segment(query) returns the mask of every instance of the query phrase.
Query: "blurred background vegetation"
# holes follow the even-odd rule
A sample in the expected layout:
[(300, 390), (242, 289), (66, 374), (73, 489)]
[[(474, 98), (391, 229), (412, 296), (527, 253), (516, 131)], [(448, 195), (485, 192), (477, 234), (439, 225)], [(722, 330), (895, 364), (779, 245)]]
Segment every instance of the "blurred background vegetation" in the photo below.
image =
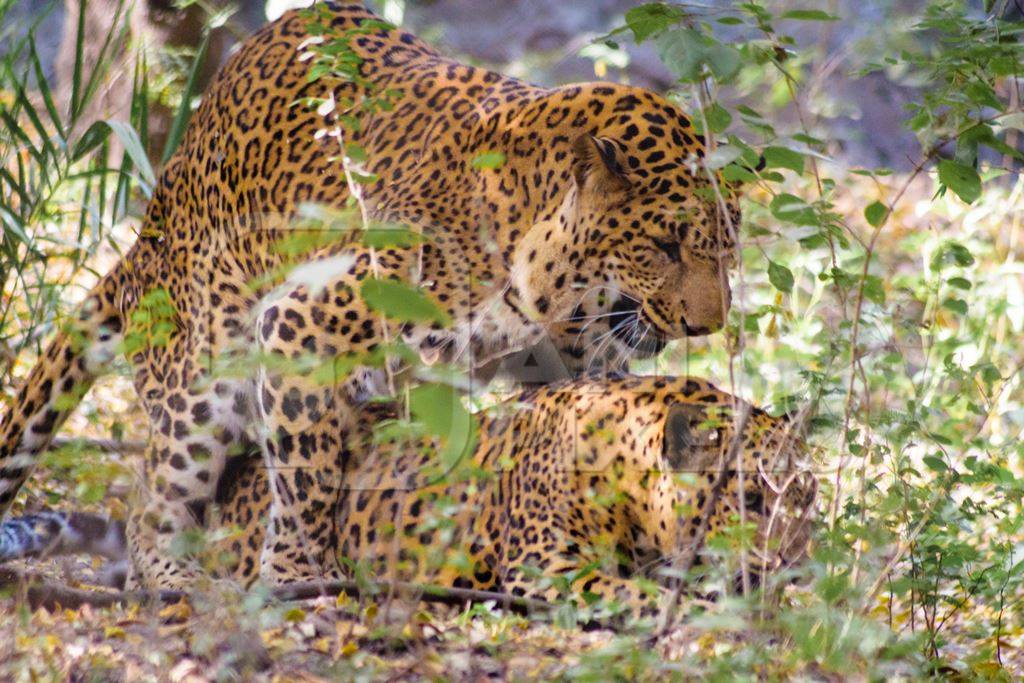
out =
[[(735, 307), (726, 333), (670, 348), (635, 371), (698, 374), (775, 410), (804, 410), (813, 416), (815, 460), (824, 489), (814, 556), (777, 606), (740, 594), (700, 608), (690, 620), (670, 663), (638, 633), (592, 642), (579, 633), (571, 660), (529, 652), (536, 670), (550, 676), (605, 677), (674, 674), (759, 677), (877, 678), (957, 675), (967, 678), (1017, 678), (1024, 670), (1024, 446), (1020, 437), (1024, 422), (1024, 247), (1020, 141), (1021, 5), (1007, 1), (907, 0), (710, 2), (648, 5), (624, 0), (549, 1), (379, 0), (376, 10), (454, 56), (544, 85), (597, 78), (635, 83), (666, 93), (698, 116), (716, 147), (709, 162), (741, 175), (744, 161), (764, 153), (767, 162), (745, 201), (741, 268), (734, 275)], [(8, 397), (59, 320), (134, 237), (149, 189), (212, 74), (238, 41), (285, 8), (286, 2), (68, 0), (0, 0), (0, 219), (3, 223), (0, 316), (0, 370)], [(71, 445), (49, 457), (54, 477), (35, 477), (26, 502), (91, 505), (123, 515), (120, 495), (131, 475), (123, 457)], [(64, 431), (76, 436), (140, 439), (135, 402), (122, 371), (95, 390)], [(17, 636), (37, 648), (54, 625), (24, 621)], [(509, 623), (482, 613), (490, 645), (509, 638)], [(288, 625), (287, 614), (216, 616)], [(717, 543), (724, 562), (743, 548), (739, 536)], [(351, 657), (346, 672), (370, 671), (374, 661)], [(223, 653), (191, 643), (211, 663)]]
[[(591, 0), (575, 3), (554, 3), (541, 0), (509, 0), (505, 2), (477, 2), (473, 0), (380, 0), (368, 3), (388, 19), (405, 26), (449, 54), (543, 85), (607, 77), (663, 91), (676, 81), (652, 45), (623, 44), (617, 49), (591, 44), (592, 39), (621, 24), (625, 12), (639, 3), (634, 0)], [(909, 45), (933, 42), (926, 34), (911, 33), (928, 3), (918, 0), (831, 0), (812, 4), (843, 21), (789, 25), (788, 29), (800, 51), (800, 70), (811, 116), (823, 139), (835, 141), (834, 154), (854, 165), (885, 165), (904, 170), (911, 166), (918, 148), (914, 135), (903, 125), (905, 106), (916, 98), (923, 84), (920, 75), (899, 68), (861, 73), (864, 68)], [(205, 28), (212, 26), (211, 43), (199, 75), (198, 90), (207, 82), (238, 41), (289, 7), (303, 6), (303, 0), (251, 0), (244, 2), (169, 0), (140, 0), (128, 19), (126, 41), (146, 41), (151, 52), (149, 67), (160, 83), (152, 86), (151, 97), (166, 109), (152, 126), (152, 136), (169, 126), (167, 110), (176, 106), (191, 59), (202, 41)], [(79, 0), (11, 0), (6, 19), (11, 35), (32, 27), (49, 38), (37, 44), (44, 73), (50, 82), (66, 80), (72, 54)], [(130, 80), (118, 65), (112, 65), (109, 88), (93, 105), (112, 115), (123, 113), (129, 100)], [(85, 6), (88, 35), (104, 35), (117, 11), (119, 0), (93, 0)], [(789, 94), (778, 87), (766, 94), (780, 117), (794, 117)], [(758, 3), (777, 15), (795, 4), (780, 0)], [(695, 4), (725, 10), (739, 3), (716, 1)], [(725, 41), (741, 33), (721, 25), (716, 32)], [(749, 98), (758, 83), (749, 80), (743, 84)], [(161, 149), (161, 138), (152, 138), (149, 149)], [(1020, 11), (1011, 3), (1007, 12)], [(89, 40), (89, 50), (99, 46)]]

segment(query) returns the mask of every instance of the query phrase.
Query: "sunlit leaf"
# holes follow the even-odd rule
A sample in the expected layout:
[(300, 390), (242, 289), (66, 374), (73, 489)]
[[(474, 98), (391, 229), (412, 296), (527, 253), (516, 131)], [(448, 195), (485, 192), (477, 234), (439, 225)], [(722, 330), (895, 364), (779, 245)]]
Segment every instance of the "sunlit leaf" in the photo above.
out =
[(941, 159), (938, 164), (938, 174), (940, 182), (951, 190), (965, 202), (972, 203), (981, 196), (981, 180), (977, 171), (973, 168), (949, 159)]
[(781, 220), (799, 225), (814, 225), (818, 222), (813, 208), (805, 201), (799, 197), (788, 193), (780, 193), (773, 198), (770, 204), (772, 215)]
[(804, 154), (785, 147), (775, 146), (769, 146), (764, 149), (764, 156), (767, 168), (785, 168), (793, 171), (798, 174), (802, 174), (804, 169)]
[(414, 386), (409, 392), (409, 406), (413, 419), (423, 425), (428, 433), (441, 439), (443, 446), (441, 460), (447, 467), (453, 467), (463, 458), (471, 454), (476, 438), (476, 419), (466, 410), (458, 391), (450, 385), (435, 382)]
[(504, 153), (497, 151), (484, 152), (476, 156), (471, 162), (471, 166), (476, 169), (499, 169), (506, 163), (506, 157)]
[(439, 308), (437, 304), (422, 291), (397, 280), (369, 278), (362, 282), (361, 293), (364, 300), (371, 309), (382, 313), (391, 319), (407, 322), (436, 322), (444, 326), (450, 325), (451, 321), (447, 313)]
[(886, 205), (879, 201), (875, 201), (864, 209), (865, 220), (873, 227), (877, 227), (881, 225), (887, 217), (888, 209)]
[(632, 30), (637, 43), (642, 43), (653, 35), (668, 28), (676, 23), (686, 15), (681, 7), (668, 5), (663, 3), (649, 3), (629, 9), (625, 14), (626, 25)]
[(768, 276), (771, 284), (780, 291), (788, 293), (792, 291), (794, 283), (794, 278), (789, 268), (779, 263), (772, 261), (768, 261)]
[(840, 18), (830, 14), (822, 10), (810, 9), (800, 9), (796, 10), (790, 10), (785, 12), (780, 15), (780, 19), (785, 19), (805, 21), (836, 21)]
[(739, 51), (732, 47), (723, 44), (691, 28), (677, 28), (659, 34), (655, 40), (660, 58), (667, 68), (679, 79), (685, 81), (696, 81), (702, 78), (704, 67), (709, 69), (719, 81), (728, 81), (737, 73), (742, 63)]

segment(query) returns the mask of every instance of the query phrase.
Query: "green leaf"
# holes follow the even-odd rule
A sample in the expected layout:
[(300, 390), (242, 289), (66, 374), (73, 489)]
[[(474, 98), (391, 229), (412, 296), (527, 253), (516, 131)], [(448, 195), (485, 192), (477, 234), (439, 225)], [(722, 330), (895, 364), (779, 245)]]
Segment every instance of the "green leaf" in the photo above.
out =
[(963, 93), (978, 104), (982, 106), (990, 107), (999, 111), (1003, 110), (1005, 105), (1000, 100), (992, 86), (985, 82), (980, 80), (974, 80), (967, 84), (963, 89)]
[(867, 221), (872, 227), (879, 227), (886, 219), (888, 211), (886, 205), (879, 201), (875, 201), (864, 210), (864, 214)]
[(961, 315), (966, 315), (968, 311), (968, 305), (963, 299), (949, 298), (943, 302), (942, 306), (947, 309)]
[(635, 39), (638, 44), (643, 42), (653, 35), (667, 29), (685, 16), (685, 12), (681, 8), (660, 3), (650, 3), (632, 8), (625, 13), (625, 21), (634, 34)]
[(735, 48), (721, 44), (693, 29), (687, 28), (678, 28), (659, 34), (655, 41), (660, 59), (677, 78), (684, 81), (697, 81), (703, 77), (703, 69), (706, 65), (718, 80), (726, 81), (733, 77), (741, 66), (741, 55)]
[(769, 207), (774, 217), (780, 220), (798, 225), (817, 225), (817, 218), (813, 208), (802, 199), (794, 195), (786, 193), (781, 193), (774, 197)]
[(884, 305), (886, 296), (883, 282), (880, 277), (873, 275), (866, 275), (863, 285), (863, 292), (866, 299), (880, 305)]
[(849, 591), (850, 586), (849, 578), (843, 574), (836, 574), (834, 575), (826, 576), (819, 579), (815, 587), (816, 591), (822, 598), (825, 602), (833, 602), (837, 601)]
[(356, 163), (363, 163), (368, 161), (368, 156), (365, 150), (360, 145), (350, 142), (345, 145), (345, 155), (352, 161)]
[(712, 72), (719, 81), (724, 82), (730, 80), (739, 70), (742, 64), (742, 57), (740, 52), (733, 47), (721, 44), (714, 44), (709, 47), (706, 53), (705, 60)]
[(830, 14), (822, 10), (806, 9), (799, 9), (785, 12), (779, 17), (782, 19), (809, 21), (836, 21), (840, 18)]
[(947, 284), (955, 288), (963, 290), (970, 290), (972, 286), (971, 282), (965, 278), (959, 277), (953, 277), (948, 280)]
[(938, 162), (938, 174), (940, 182), (951, 190), (966, 203), (971, 203), (979, 198), (981, 194), (981, 181), (980, 177), (975, 169), (952, 160), (944, 159)]
[(465, 409), (458, 391), (450, 385), (439, 383), (428, 383), (413, 387), (409, 392), (409, 407), (413, 419), (424, 426), (427, 433), (441, 439), (443, 444), (440, 454), (442, 463), (450, 468), (457, 464), (461, 458), (471, 455), (476, 439), (476, 419)]
[[(15, 110), (19, 109), (27, 115), (28, 120), (36, 130), (35, 138), (46, 154), (51, 157), (56, 155), (56, 147), (50, 133), (46, 128), (38, 114), (35, 105), (28, 95), (22, 83), (16, 81), (12, 82), (16, 95), (16, 101), (18, 105)], [(11, 118), (5, 108), (5, 120)], [(20, 137), (26, 135), (22, 129)]]
[(804, 155), (788, 148), (775, 146), (770, 146), (764, 149), (765, 164), (767, 168), (784, 168), (792, 170), (798, 174), (802, 174), (804, 169)]
[(90, 101), (109, 74), (109, 61), (115, 44), (120, 38), (124, 38), (127, 25), (122, 21), (127, 3), (117, 3), (114, 14), (110, 22), (110, 28), (103, 39), (99, 41), (95, 35), (86, 35), (82, 14), (77, 30), (76, 41), (75, 71), (79, 81), (84, 58), (83, 45), (86, 40), (93, 46), (101, 43), (99, 51), (92, 48), (88, 57), (90, 72), (80, 88), (80, 97), (72, 99), (72, 122), (69, 122), (69, 128), (81, 116), (86, 105)]
[(786, 293), (791, 293), (794, 283), (794, 278), (791, 271), (785, 266), (769, 260), (768, 265), (768, 275), (770, 283), (777, 289)]
[(713, 133), (722, 133), (728, 128), (732, 120), (732, 116), (726, 109), (716, 102), (705, 110), (705, 115), (708, 126)]
[(732, 145), (719, 145), (706, 156), (705, 161), (707, 168), (712, 169), (721, 169), (731, 164), (742, 156), (742, 150)]
[[(956, 160), (962, 163), (967, 163), (972, 166), (977, 159), (977, 146), (982, 143), (1002, 155), (1010, 156), (1024, 162), (1024, 152), (1013, 147), (997, 137), (992, 127), (986, 124), (978, 124), (960, 136), (957, 142), (958, 147)], [(973, 156), (962, 158), (959, 145), (967, 139), (973, 146)], [(1009, 117), (1002, 119), (1004, 126)]]
[(739, 164), (734, 163), (725, 167), (722, 171), (723, 177), (727, 182), (735, 184), (742, 184), (755, 181), (758, 177), (751, 170)]
[(349, 173), (355, 183), (360, 184), (372, 184), (378, 182), (380, 178), (378, 175), (371, 173), (365, 174), (350, 169)]
[(931, 263), (932, 268), (938, 270), (944, 266), (952, 262), (961, 267), (967, 267), (975, 264), (975, 258), (968, 248), (958, 242), (950, 241), (943, 244), (933, 255)]
[(450, 318), (446, 312), (439, 308), (435, 302), (422, 291), (397, 280), (384, 280), (372, 278), (364, 281), (361, 287), (361, 294), (368, 307), (393, 319), (406, 322), (436, 322), (446, 326), (451, 324)]
[(25, 231), (23, 226), (14, 213), (0, 205), (0, 224), (6, 226), (6, 231), (12, 236), (22, 243), (28, 246), (33, 254), (40, 254), (33, 245), (33, 242)]
[(376, 248), (399, 247), (405, 248), (423, 243), (425, 239), (422, 234), (411, 229), (404, 224), (392, 223), (382, 223), (372, 225), (363, 232), (363, 245)]
[(428, 383), (412, 387), (409, 392), (410, 411), (414, 420), (424, 425), (430, 434), (440, 436), (447, 436), (455, 422), (466, 412), (458, 394), (452, 386), (440, 383)]
[(701, 36), (697, 32), (687, 28), (681, 28), (664, 33), (658, 36), (655, 42), (660, 59), (676, 78), (691, 81), (699, 79), (702, 62), (699, 55), (703, 51)]
[(487, 151), (476, 156), (471, 162), (471, 166), (476, 169), (500, 169), (506, 162), (506, 155), (499, 151)]

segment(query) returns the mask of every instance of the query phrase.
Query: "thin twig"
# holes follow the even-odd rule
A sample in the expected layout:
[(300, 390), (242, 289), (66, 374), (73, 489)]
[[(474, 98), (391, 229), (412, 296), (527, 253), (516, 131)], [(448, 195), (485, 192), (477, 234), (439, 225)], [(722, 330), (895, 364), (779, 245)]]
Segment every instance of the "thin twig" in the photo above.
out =
[[(544, 601), (493, 591), (427, 585), (400, 581), (385, 581), (368, 583), (345, 580), (325, 582), (316, 581), (299, 583), (274, 588), (269, 595), (276, 601), (299, 601), (343, 594), (355, 597), (377, 594), (387, 591), (408, 600), (459, 606), (469, 603), (493, 602), (506, 610), (520, 614), (550, 614), (558, 606)], [(188, 599), (194, 595), (181, 591), (104, 591), (80, 589), (46, 581), (36, 574), (19, 572), (9, 568), (0, 568), (0, 588), (14, 588), (14, 592), (23, 596), (33, 609), (77, 608), (86, 605), (102, 608), (124, 603), (171, 603)]]
[(146, 441), (135, 440), (101, 439), (58, 437), (51, 442), (50, 450), (55, 450), (67, 447), (73, 447), (99, 451), (107, 453), (120, 453), (133, 454), (145, 452)]

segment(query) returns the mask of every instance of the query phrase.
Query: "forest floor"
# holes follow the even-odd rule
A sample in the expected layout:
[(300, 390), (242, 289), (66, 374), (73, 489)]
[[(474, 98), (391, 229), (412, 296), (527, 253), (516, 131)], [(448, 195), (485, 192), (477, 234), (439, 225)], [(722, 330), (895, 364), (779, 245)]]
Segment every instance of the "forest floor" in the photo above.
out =
[[(310, 681), (348, 679), (402, 680), (561, 679), (606, 680), (609, 676), (654, 677), (685, 670), (671, 661), (688, 648), (711, 645), (680, 628), (661, 638), (619, 634), (607, 628), (589, 631), (501, 613), (486, 605), (473, 605), (466, 610), (395, 602), (358, 602), (343, 596), (288, 603), (269, 603), (260, 592), (232, 595), (201, 593), (189, 603), (118, 605), (99, 609), (86, 604), (76, 609), (31, 610), (24, 601), (6, 600), (0, 603), (0, 622), (10, 625), (0, 631), (0, 680), (95, 680), (158, 681), (283, 680)], [(49, 563), (45, 574), (69, 587), (91, 572), (76, 562)]]
[[(621, 631), (560, 624), (558, 617), (525, 617), (501, 612), (492, 604), (468, 604), (461, 608), (410, 603), (397, 600), (323, 597), (299, 602), (274, 602), (261, 591), (238, 592), (208, 587), (195, 594), (189, 602), (30, 609), (24, 586), (7, 586), (8, 598), (0, 601), (0, 681), (185, 681), (470, 680), (653, 680), (702, 678), (716, 671), (730, 680), (742, 671), (768, 681), (796, 677), (821, 681), (849, 680), (850, 671), (798, 655), (792, 642), (710, 613), (655, 637), (650, 630)], [(90, 585), (99, 565), (68, 559), (33, 564), (32, 570), (50, 584), (102, 592), (109, 590)], [(988, 674), (998, 679), (1009, 671), (1024, 671), (1024, 638), (1008, 635), (1002, 644), (1003, 669), (988, 667)], [(945, 658), (969, 659), (973, 653), (956, 644), (964, 635), (956, 619), (946, 625)], [(881, 664), (877, 670), (905, 679), (914, 676), (914, 656)], [(877, 628), (889, 629), (879, 614)], [(973, 674), (985, 674), (986, 667), (974, 667)], [(763, 662), (742, 661), (754, 655)], [(936, 673), (956, 674), (951, 667)]]
[[(389, 680), (569, 679), (579, 680), (699, 678), (715, 672), (729, 680), (741, 673), (771, 679), (845, 680), (867, 661), (831, 662), (798, 650), (792, 640), (715, 608), (656, 639), (643, 629), (628, 633), (566, 625), (550, 617), (508, 615), (483, 603), (459, 609), (430, 605), (323, 598), (301, 602), (273, 602), (260, 592), (202, 592), (188, 604), (130, 604), (101, 608), (86, 605), (75, 609), (31, 610), (21, 589), (8, 587), (0, 602), (0, 681), (167, 681), (384, 679)], [(54, 454), (28, 483), (26, 505), (83, 509), (123, 518), (134, 469), (123, 455), (68, 449)], [(986, 606), (967, 604), (943, 626), (940, 661), (956, 661), (958, 670), (999, 677), (1009, 671), (1024, 672), (1024, 633), (1006, 633), (1000, 644), (1001, 671), (990, 656), (981, 661), (968, 626)], [(123, 379), (108, 378), (89, 409), (72, 418), (69, 432), (84, 438), (108, 438), (112, 432), (129, 441), (139, 439), (130, 389)], [(39, 573), (51, 584), (102, 591), (94, 585), (101, 565), (68, 558), (17, 567)], [(889, 610), (883, 599), (868, 617), (868, 627), (878, 639), (914, 629), (906, 609)], [(891, 661), (867, 666), (894, 676), (914, 677), (925, 643), (919, 643)], [(121, 414), (125, 429), (114, 429), (89, 415)], [(792, 604), (799, 604), (812, 590), (806, 586), (793, 586)]]

